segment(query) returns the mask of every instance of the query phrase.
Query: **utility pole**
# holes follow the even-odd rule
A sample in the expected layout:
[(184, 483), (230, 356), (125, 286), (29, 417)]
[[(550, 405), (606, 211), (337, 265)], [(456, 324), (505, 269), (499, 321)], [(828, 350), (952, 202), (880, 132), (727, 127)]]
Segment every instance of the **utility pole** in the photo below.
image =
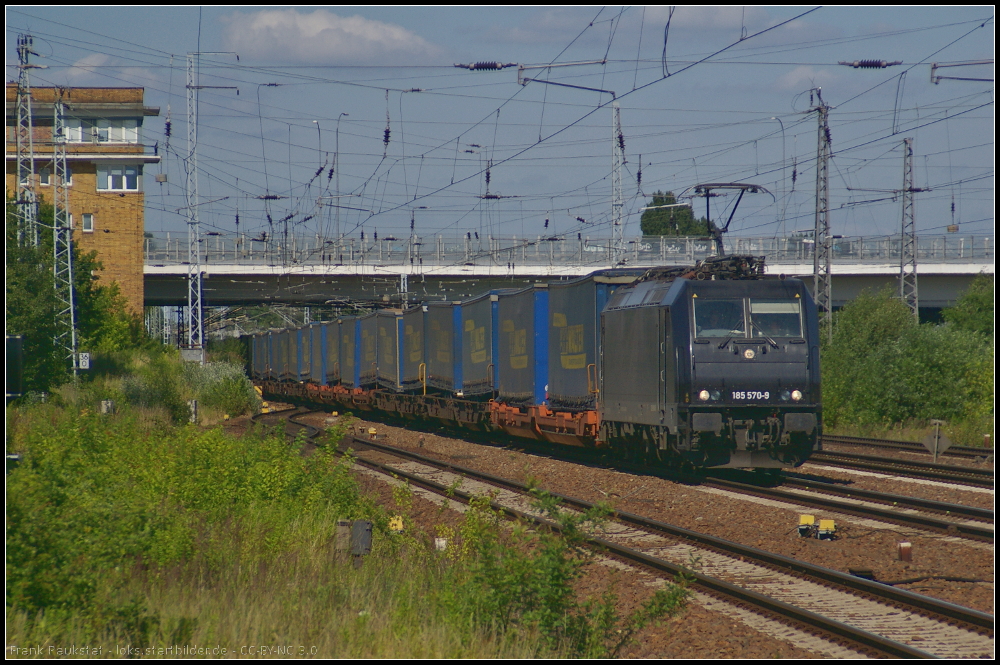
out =
[(848, 187), (848, 191), (861, 191), (891, 193), (894, 197), (901, 194), (902, 202), (902, 215), (900, 248), (899, 296), (911, 311), (915, 319), (919, 320), (917, 274), (917, 247), (914, 204), (913, 193), (932, 191), (927, 188), (918, 188), (913, 186), (913, 159), (912, 138), (904, 138), (903, 143), (904, 160), (903, 165), (903, 188), (892, 190)]
[(186, 199), (188, 218), (188, 304), (187, 327), (187, 347), (200, 351), (204, 349), (203, 301), (203, 275), (200, 264), (200, 223), (198, 215), (199, 196), (198, 192), (197, 161), (198, 91), (205, 88), (238, 90), (235, 86), (202, 86), (196, 82), (196, 63), (202, 54), (218, 54), (230, 52), (187, 53), (187, 113), (188, 135), (188, 155), (185, 161), (186, 191)]
[(918, 306), (917, 261), (917, 252), (913, 193), (924, 190), (913, 187), (913, 170), (912, 163), (913, 159), (912, 138), (904, 138), (904, 167), (903, 172), (901, 246), (900, 269), (900, 296), (902, 300), (910, 309), (915, 319), (919, 321)]
[(623, 201), (621, 179), (621, 167), (624, 160), (624, 142), (621, 127), (619, 102), (615, 101), (612, 103), (613, 115), (612, 127), (613, 131), (612, 142), (613, 146), (612, 163), (612, 186), (613, 190), (612, 209), (613, 235), (612, 239), (613, 251), (613, 266), (618, 266), (623, 259), (625, 247), (624, 238), (624, 228), (622, 222), (622, 215)]
[(202, 350), (204, 344), (203, 333), (202, 289), (203, 283), (200, 262), (200, 222), (198, 216), (197, 142), (197, 89), (195, 75), (195, 61), (198, 54), (189, 52), (187, 66), (187, 107), (188, 155), (185, 161), (186, 191), (186, 201), (188, 220), (188, 287), (187, 346), (192, 349)]
[(37, 223), (37, 200), (34, 189), (34, 175), (33, 128), (29, 69), (40, 67), (29, 63), (30, 55), (38, 55), (32, 49), (33, 39), (31, 35), (19, 35), (17, 46), (18, 62), (19, 60), (16, 107), (17, 193), (16, 204), (18, 213), (18, 236), (19, 242), (37, 246), (39, 242), (39, 233)]
[(829, 186), (828, 163), (830, 155), (830, 133), (828, 125), (829, 108), (821, 99), (821, 90), (817, 88), (816, 95), (818, 102), (811, 110), (816, 110), (818, 119), (818, 132), (815, 223), (814, 238), (814, 297), (818, 308), (822, 313), (823, 320), (828, 324), (832, 339), (831, 258), (828, 190)]
[(72, 221), (69, 211), (68, 173), (66, 157), (66, 136), (64, 107), (61, 89), (56, 91), (53, 120), (53, 200), (54, 212), (53, 235), (53, 252), (54, 288), (57, 301), (55, 347), (63, 349), (66, 359), (70, 361), (73, 374), (77, 374), (78, 364), (72, 236)]

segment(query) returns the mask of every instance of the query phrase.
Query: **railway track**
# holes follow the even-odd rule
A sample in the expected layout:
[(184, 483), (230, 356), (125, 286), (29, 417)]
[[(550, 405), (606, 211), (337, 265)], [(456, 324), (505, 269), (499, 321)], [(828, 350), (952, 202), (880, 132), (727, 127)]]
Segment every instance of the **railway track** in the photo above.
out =
[(835, 510), (839, 512), (971, 539), (994, 542), (994, 511), (958, 504), (954, 504), (841, 486), (800, 478), (785, 473), (781, 487), (775, 488), (710, 477), (703, 481), (704, 485), (751, 495), (761, 496), (799, 505)]
[(304, 407), (294, 407), (286, 409), (257, 414), (251, 417), (251, 423), (265, 423), (269, 421), (284, 422), (284, 432), (286, 436), (294, 440), (302, 433), (310, 443), (321, 434), (322, 430), (314, 426), (293, 420), (297, 416), (304, 416), (317, 411)]
[[(782, 474), (780, 487), (772, 487), (725, 477), (735, 475), (744, 478), (751, 474), (743, 473), (732, 474), (733, 470), (710, 471), (707, 475), (694, 475), (659, 469), (645, 465), (617, 463), (610, 465), (616, 470), (719, 489), (740, 494), (759, 496), (802, 506), (836, 510), (843, 513), (964, 538), (992, 542), (994, 538), (994, 511), (981, 508), (855, 488), (838, 484), (819, 482), (787, 471)], [(556, 459), (604, 466), (600, 459), (587, 451), (573, 448), (558, 449)]]
[[(994, 540), (993, 510), (854, 488), (806, 479), (786, 472), (782, 480), (782, 487), (769, 487), (717, 477), (680, 477), (682, 481), (695, 481), (700, 485), (746, 495), (759, 496), (806, 507), (838, 511), (842, 513), (963, 538), (989, 542)], [(291, 419), (313, 412), (305, 406), (267, 414), (259, 414), (255, 419), (268, 416), (283, 418), (293, 427), (306, 428), (310, 439), (318, 435), (318, 429)], [(619, 464), (614, 467), (624, 471), (677, 480), (677, 474), (637, 465)], [(594, 461), (589, 455), (569, 449), (561, 452), (560, 458), (575, 458), (579, 461), (590, 463)]]
[[(863, 446), (926, 455), (932, 455), (923, 445), (917, 443), (869, 438), (834, 435), (822, 435), (821, 442), (836, 445)], [(953, 446), (938, 455), (943, 456), (970, 459), (979, 459), (988, 460), (993, 457), (995, 451), (991, 448), (984, 448)]]
[[(981, 647), (980, 657), (992, 655), (992, 616), (834, 571), (622, 512), (615, 514), (621, 527), (594, 539), (595, 544), (618, 557), (671, 575), (685, 569), (692, 558), (701, 558), (705, 570), (696, 576), (700, 587), (758, 608), (763, 612), (825, 634), (834, 642), (846, 640), (867, 654), (906, 657), (974, 657)], [(356, 447), (385, 452), (411, 461), (392, 465), (359, 459), (364, 465), (390, 473), (443, 495), (459, 476), (522, 494), (507, 501), (495, 501), (493, 507), (548, 528), (555, 527), (528, 508), (523, 486), (378, 443), (354, 438), (349, 441)], [(301, 408), (266, 414), (287, 421), (297, 429), (286, 434), (294, 437), (301, 428), (309, 428), (308, 438), (320, 430), (294, 419), (310, 412)], [(866, 620), (857, 616), (859, 594), (874, 613)], [(562, 496), (564, 503), (584, 511), (591, 504)], [(931, 623), (914, 631), (913, 616)], [(676, 541), (659, 545), (648, 542), (658, 537)], [(830, 585), (843, 586), (840, 598)], [(776, 572), (795, 579), (773, 579)], [(425, 469), (407, 468), (408, 464), (421, 464)], [(927, 507), (936, 511), (951, 503)], [(887, 601), (896, 608), (885, 610)], [(945, 625), (959, 621), (959, 627)], [(638, 527), (643, 533), (631, 533)]]
[[(846, 641), (868, 654), (904, 657), (991, 657), (993, 616), (956, 605), (678, 527), (625, 512), (616, 512), (606, 531), (593, 537), (593, 544), (613, 556), (669, 575), (690, 571), (690, 561), (701, 560), (701, 570), (694, 573), (699, 586), (734, 602), (749, 604), (766, 613), (812, 631), (821, 631), (830, 641)], [(524, 485), (372, 441), (350, 438), (341, 443), (359, 450), (357, 461), (443, 495), (461, 478), (464, 485), (453, 495), (468, 499), (474, 493), (493, 493), (494, 508), (546, 528), (555, 527), (531, 509)], [(386, 453), (402, 461), (389, 463), (366, 459), (365, 450)], [(562, 496), (563, 504), (579, 511), (592, 507), (588, 502)]]
[(946, 465), (850, 453), (826, 451), (819, 451), (812, 454), (807, 463), (811, 463), (872, 471), (915, 478), (990, 488), (994, 487), (994, 471), (990, 469), (980, 469), (962, 466)]

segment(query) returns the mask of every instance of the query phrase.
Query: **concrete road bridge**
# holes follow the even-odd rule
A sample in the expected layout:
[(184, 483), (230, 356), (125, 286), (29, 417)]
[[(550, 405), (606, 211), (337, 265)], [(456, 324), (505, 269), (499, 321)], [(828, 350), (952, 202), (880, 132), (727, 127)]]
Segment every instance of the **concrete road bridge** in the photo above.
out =
[[(459, 300), (491, 289), (525, 286), (540, 280), (568, 279), (615, 266), (611, 239), (577, 236), (497, 237), (384, 237), (376, 239), (343, 238), (339, 241), (300, 236), (281, 239), (209, 233), (199, 243), (205, 307), (274, 303), (309, 305), (353, 302), (374, 305), (435, 300)], [(917, 265), (920, 308), (931, 311), (952, 304), (979, 272), (994, 274), (994, 236), (949, 234), (918, 237)], [(900, 237), (894, 236), (836, 238), (833, 245), (832, 294), (837, 308), (853, 298), (862, 290), (897, 283), (900, 270)], [(147, 306), (177, 306), (187, 304), (188, 242), (184, 233), (148, 236), (145, 245), (145, 301)], [(765, 256), (768, 273), (806, 278), (811, 287), (813, 242), (809, 237), (774, 238), (726, 237), (726, 253)], [(616, 265), (630, 267), (689, 265), (714, 253), (711, 239), (648, 236), (629, 239)]]

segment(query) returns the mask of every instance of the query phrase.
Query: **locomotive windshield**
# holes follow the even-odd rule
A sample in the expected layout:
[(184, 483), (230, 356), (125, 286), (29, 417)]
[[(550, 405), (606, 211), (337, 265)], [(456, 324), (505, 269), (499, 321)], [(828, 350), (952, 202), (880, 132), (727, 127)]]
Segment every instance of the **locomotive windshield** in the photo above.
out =
[(761, 300), (750, 298), (750, 306), (751, 328), (754, 337), (760, 338), (767, 337), (802, 337), (801, 310), (801, 304), (799, 300), (786, 301)]
[(732, 335), (746, 335), (746, 329), (744, 315), (744, 299), (705, 299), (693, 298), (695, 327), (697, 337), (728, 337)]
[[(748, 338), (790, 337), (795, 338), (802, 338), (801, 304), (800, 300), (766, 300), (751, 298), (748, 303), (743, 299), (709, 299), (693, 298), (696, 337), (722, 337), (741, 336)], [(749, 307), (749, 326), (745, 314), (747, 303)]]

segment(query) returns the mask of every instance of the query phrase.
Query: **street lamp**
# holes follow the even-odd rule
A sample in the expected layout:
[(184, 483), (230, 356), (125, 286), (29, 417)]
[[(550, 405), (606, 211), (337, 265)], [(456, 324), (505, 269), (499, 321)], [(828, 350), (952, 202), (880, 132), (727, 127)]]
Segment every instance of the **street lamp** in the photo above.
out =
[[(347, 112), (343, 112), (337, 117), (335, 147), (334, 168), (336, 176), (336, 194), (339, 198), (340, 191), (339, 184), (339, 176), (340, 172), (339, 163), (339, 128), (340, 120), (345, 116), (349, 116)], [(339, 206), (336, 210), (335, 235), (339, 242), (340, 236), (340, 219)]]
[[(779, 193), (784, 199), (784, 188), (785, 166), (786, 161), (785, 142), (785, 131), (781, 119), (777, 117), (771, 117), (770, 119), (778, 121), (782, 132), (782, 146), (783, 150), (782, 167), (782, 186)], [(785, 234), (784, 221), (784, 213), (782, 213), (781, 226), (781, 232), (783, 238)], [(787, 200), (784, 204), (787, 205)]]
[(318, 161), (321, 168), (323, 164), (322, 157), (322, 145), (321, 130), (320, 125), (318, 120), (311, 121), (316, 124), (318, 135)]

